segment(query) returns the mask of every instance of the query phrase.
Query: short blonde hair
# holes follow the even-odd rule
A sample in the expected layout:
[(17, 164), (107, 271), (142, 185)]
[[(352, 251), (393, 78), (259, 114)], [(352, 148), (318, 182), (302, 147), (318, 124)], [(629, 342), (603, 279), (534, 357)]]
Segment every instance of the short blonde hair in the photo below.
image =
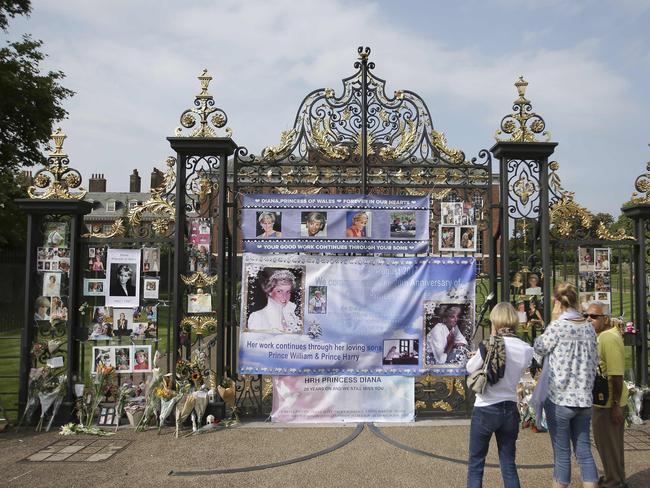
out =
[(566, 282), (561, 282), (556, 285), (554, 289), (554, 298), (566, 309), (578, 309), (578, 294), (575, 287), (572, 283)]
[(490, 314), (490, 320), (494, 328), (497, 330), (504, 328), (508, 328), (515, 330), (519, 322), (517, 314), (512, 304), (505, 302), (499, 302), (492, 310)]

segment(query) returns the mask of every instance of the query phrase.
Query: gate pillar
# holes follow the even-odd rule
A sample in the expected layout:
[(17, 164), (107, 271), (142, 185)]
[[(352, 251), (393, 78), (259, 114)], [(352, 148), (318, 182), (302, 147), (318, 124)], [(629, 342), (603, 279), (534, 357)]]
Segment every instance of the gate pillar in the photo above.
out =
[[(74, 384), (77, 376), (79, 319), (78, 286), (80, 282), (81, 264), (79, 245), (84, 215), (91, 213), (92, 203), (81, 200), (87, 192), (80, 187), (82, 177), (77, 170), (68, 167), (69, 159), (62, 149), (66, 135), (58, 128), (52, 135), (56, 149), (48, 158), (47, 166), (34, 175), (34, 185), (28, 189), (29, 198), (15, 200), (18, 207), (27, 214), (27, 227), (25, 297), (19, 380), (19, 416), (23, 413), (27, 402), (30, 368), (38, 365), (33, 362), (31, 349), (39, 331), (47, 336), (67, 339), (64, 362), (67, 378), (67, 390), (64, 405), (71, 413), (74, 402)], [(38, 247), (45, 248), (50, 247), (69, 250), (69, 268), (59, 267), (48, 274), (58, 280), (58, 296), (44, 294), (46, 270), (38, 267)], [(38, 311), (35, 304), (37, 297), (42, 295), (51, 305), (38, 324), (36, 319)], [(61, 300), (61, 312), (67, 306), (67, 316), (54, 317), (54, 298)], [(79, 190), (71, 194), (72, 189)], [(61, 260), (56, 263), (66, 262)]]
[[(499, 213), (500, 262), (501, 288), (500, 300), (510, 301), (510, 277), (512, 271), (533, 271), (541, 273), (544, 279), (542, 291), (544, 302), (544, 317), (550, 317), (550, 286), (551, 268), (549, 242), (549, 172), (548, 161), (558, 143), (545, 141), (541, 142), (536, 140), (535, 135), (542, 133), (548, 139), (543, 119), (532, 111), (532, 105), (524, 96), (528, 84), (521, 76), (515, 84), (519, 95), (513, 104), (513, 113), (504, 117), (501, 122), (501, 128), (497, 133), (497, 142), (491, 149), (493, 156), (499, 160), (499, 180), (500, 184)], [(522, 254), (519, 258), (518, 269), (513, 269), (510, 247), (511, 231), (517, 231), (517, 221), (523, 222), (524, 234)], [(510, 134), (510, 140), (502, 140), (498, 137), (502, 134)], [(538, 260), (541, 256), (541, 267)]]
[(635, 349), (636, 379), (637, 384), (648, 385), (648, 307), (649, 303), (647, 293), (648, 289), (647, 276), (648, 253), (647, 240), (650, 235), (650, 189), (650, 163), (647, 163), (647, 172), (638, 177), (635, 183), (636, 191), (646, 193), (641, 196), (634, 192), (630, 202), (622, 207), (622, 212), (634, 221), (634, 234), (636, 238), (636, 243), (634, 247), (633, 269), (634, 277), (634, 301), (636, 305), (634, 309), (634, 322), (636, 326), (638, 336)]
[[(172, 322), (174, 326), (173, 342), (174, 358), (172, 365), (174, 376), (176, 363), (181, 354), (181, 345), (179, 341), (180, 323), (185, 316), (185, 287), (181, 281), (181, 275), (189, 275), (189, 262), (187, 250), (188, 237), (186, 228), (188, 215), (210, 219), (212, 225), (210, 249), (210, 275), (218, 277), (213, 289), (212, 316), (217, 321), (216, 370), (219, 382), (223, 376), (229, 350), (225, 341), (235, 340), (229, 332), (232, 324), (227, 324), (230, 306), (227, 302), (232, 299), (226, 295), (230, 273), (228, 266), (230, 255), (237, 250), (230, 238), (228, 212), (228, 157), (232, 155), (237, 146), (230, 136), (230, 129), (225, 129), (226, 137), (217, 137), (216, 129), (224, 127), (228, 119), (224, 111), (215, 107), (213, 96), (208, 93), (208, 86), (212, 78), (204, 69), (199, 78), (201, 89), (194, 102), (194, 107), (181, 113), (180, 122), (185, 129), (190, 129), (189, 134), (183, 135), (183, 129), (179, 127), (174, 137), (167, 138), (176, 155), (175, 222), (176, 227), (174, 246)], [(189, 356), (190, 351), (188, 346), (185, 350), (185, 356)]]

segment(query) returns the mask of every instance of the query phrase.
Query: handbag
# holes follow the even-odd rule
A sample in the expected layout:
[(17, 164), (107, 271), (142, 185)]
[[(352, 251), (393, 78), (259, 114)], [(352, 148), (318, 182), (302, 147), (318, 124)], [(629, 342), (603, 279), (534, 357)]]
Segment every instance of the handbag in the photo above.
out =
[(550, 379), (550, 362), (548, 358), (545, 358), (541, 373), (537, 379), (537, 383), (529, 401), (529, 404), (534, 413), (536, 427), (546, 429), (544, 424), (543, 413), (544, 404), (548, 396)]
[(609, 391), (608, 378), (602, 374), (601, 366), (599, 365), (594, 381), (592, 392), (593, 405), (604, 406), (607, 404), (609, 397)]
[(483, 394), (488, 384), (487, 376), (487, 372), (494, 347), (494, 337), (491, 335), (483, 367), (469, 374), (467, 378), (467, 386), (476, 393)]

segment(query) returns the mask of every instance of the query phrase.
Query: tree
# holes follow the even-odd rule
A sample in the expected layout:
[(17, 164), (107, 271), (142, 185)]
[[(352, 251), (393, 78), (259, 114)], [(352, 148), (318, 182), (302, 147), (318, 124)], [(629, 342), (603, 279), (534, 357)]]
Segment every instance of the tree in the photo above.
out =
[[(62, 104), (75, 93), (59, 84), (65, 75), (60, 71), (41, 72), (40, 64), (47, 56), (41, 51), (42, 43), (25, 34), (20, 41), (6, 43), (0, 50), (0, 236), (0, 247), (18, 247), (24, 242), (25, 234), (24, 215), (13, 205), (13, 199), (25, 196), (24, 187), (20, 185), (19, 172), (21, 167), (45, 164), (47, 160), (43, 153), (49, 141), (54, 124), (66, 117), (67, 113)], [(0, 29), (6, 32), (9, 19), (19, 15), (28, 15), (31, 10), (31, 0), (0, 0)]]
[(28, 15), (31, 10), (30, 0), (0, 0), (0, 30), (6, 31), (8, 24), (8, 18), (13, 18), (17, 15)]
[(46, 159), (42, 152), (50, 139), (53, 125), (67, 116), (67, 112), (61, 104), (75, 93), (59, 84), (64, 75), (61, 71), (51, 71), (46, 74), (41, 74), (39, 65), (46, 56), (40, 50), (42, 42), (25, 35), (21, 41), (10, 43), (0, 50), (0, 118), (0, 169), (13, 169), (23, 166), (31, 166), (38, 163), (44, 164)]

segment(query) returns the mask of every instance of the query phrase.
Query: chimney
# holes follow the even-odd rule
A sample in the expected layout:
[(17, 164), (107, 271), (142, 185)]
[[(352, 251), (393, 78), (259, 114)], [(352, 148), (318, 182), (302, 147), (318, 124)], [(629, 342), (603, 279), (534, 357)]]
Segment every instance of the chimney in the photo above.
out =
[(164, 179), (164, 175), (159, 169), (155, 168), (154, 168), (151, 174), (151, 179), (150, 183), (151, 189), (157, 188), (158, 187), (163, 184)]
[(88, 192), (99, 192), (106, 193), (106, 179), (104, 178), (104, 174), (92, 174), (88, 182)]
[(132, 193), (139, 193), (141, 190), (141, 178), (138, 173), (137, 169), (134, 169), (132, 174), (130, 176), (130, 182), (129, 191)]

